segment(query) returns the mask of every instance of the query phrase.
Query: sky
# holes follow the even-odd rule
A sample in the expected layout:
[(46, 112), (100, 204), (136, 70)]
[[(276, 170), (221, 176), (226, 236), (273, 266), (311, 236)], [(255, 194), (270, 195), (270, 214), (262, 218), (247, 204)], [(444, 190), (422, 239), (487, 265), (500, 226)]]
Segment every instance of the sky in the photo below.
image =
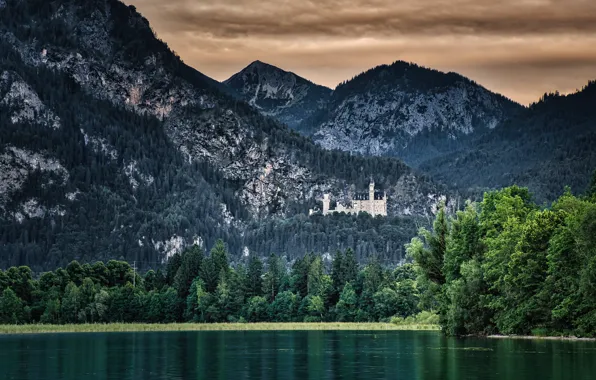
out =
[(134, 5), (150, 22), (157, 35), (182, 57), (185, 62), (213, 79), (224, 80), (256, 60), (269, 63), (331, 88), (374, 66), (402, 60), (444, 71), (458, 72), (493, 90), (526, 105), (537, 100), (546, 92), (569, 93), (581, 88), (596, 77), (596, 0), (166, 0), (123, 0), (128, 4)]

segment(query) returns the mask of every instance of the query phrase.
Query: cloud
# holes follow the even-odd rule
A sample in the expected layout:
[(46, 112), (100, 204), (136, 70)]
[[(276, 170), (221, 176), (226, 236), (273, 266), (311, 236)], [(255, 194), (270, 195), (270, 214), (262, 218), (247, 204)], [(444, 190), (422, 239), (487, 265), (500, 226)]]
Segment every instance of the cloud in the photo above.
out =
[(188, 31), (207, 34), (217, 37), (234, 38), (252, 36), (275, 36), (279, 37), (320, 36), (352, 37), (375, 36), (446, 34), (477, 34), (516, 35), (570, 32), (591, 33), (596, 32), (596, 2), (583, 0), (550, 1), (504, 0), (500, 1), (486, 0), (422, 0), (397, 1), (391, 0), (341, 0), (305, 1), (219, 0), (215, 2), (180, 0), (170, 0), (166, 2), (148, 0), (146, 5), (158, 10), (171, 30), (179, 32)]
[(222, 81), (256, 59), (271, 63), (330, 87), (371, 67), (400, 59), (447, 71), (461, 72), (489, 88), (524, 103), (529, 103), (548, 91), (569, 91), (580, 87), (596, 75), (596, 0), (363, 0), (198, 0), (126, 0), (147, 17), (160, 36), (190, 64), (206, 74)]

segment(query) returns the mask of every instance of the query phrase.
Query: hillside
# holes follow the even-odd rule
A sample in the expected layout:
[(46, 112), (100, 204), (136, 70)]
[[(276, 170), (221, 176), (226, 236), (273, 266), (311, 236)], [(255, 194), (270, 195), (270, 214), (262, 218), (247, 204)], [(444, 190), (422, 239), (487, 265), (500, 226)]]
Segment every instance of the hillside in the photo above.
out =
[[(148, 22), (132, 8), (114, 0), (58, 0), (50, 3), (39, 0), (8, 0), (0, 10), (0, 45), (5, 53), (0, 59), (0, 137), (0, 164), (3, 182), (0, 191), (0, 266), (27, 264), (38, 269), (63, 265), (74, 258), (84, 262), (100, 259), (120, 258), (146, 266), (158, 265), (169, 255), (194, 242), (210, 247), (218, 237), (225, 238), (234, 257), (247, 252), (263, 255), (245, 242), (255, 221), (270, 220), (272, 225), (307, 212), (326, 191), (339, 198), (364, 188), (371, 176), (389, 193), (389, 215), (405, 217), (403, 223), (414, 227), (417, 218), (429, 216), (450, 192), (395, 159), (354, 157), (344, 153), (326, 151), (275, 121), (259, 114), (250, 106), (229, 96), (220, 84), (184, 64), (152, 31)], [(352, 243), (367, 246), (362, 255), (379, 254), (371, 241), (377, 234), (369, 234)], [(282, 233), (274, 229), (262, 236), (270, 240)], [(309, 237), (322, 233), (309, 230)], [(382, 252), (389, 258), (394, 252)]]
[[(589, 174), (596, 166), (593, 147), (594, 139), (594, 84), (571, 96), (547, 95), (539, 102), (526, 108), (487, 90), (459, 74), (445, 73), (404, 62), (396, 62), (391, 65), (383, 65), (367, 71), (339, 85), (331, 94), (324, 106), (294, 129), (313, 138), (316, 143), (324, 148), (341, 150), (365, 156), (384, 156), (397, 157), (427, 173), (433, 178), (442, 181), (467, 194), (480, 194), (486, 190), (518, 184), (530, 187), (539, 202), (552, 201), (568, 183), (575, 191), (583, 191)], [(284, 72), (274, 67), (259, 63), (256, 67), (264, 67), (271, 72)], [(244, 87), (252, 92), (253, 87)]]
[(424, 161), (468, 146), (476, 138), (500, 126), (510, 117), (520, 111), (522, 107), (500, 95), (493, 93), (464, 77), (454, 73), (444, 73), (399, 61), (391, 65), (382, 65), (361, 74), (337, 87), (324, 110), (302, 124), (301, 129), (313, 131), (313, 137), (320, 146), (330, 149), (337, 149), (365, 155), (398, 157), (414, 167)]
[(477, 140), (472, 149), (457, 152), (423, 163), (421, 168), (437, 178), (450, 182), (459, 187), (477, 191), (486, 188), (496, 188), (513, 184), (529, 187), (540, 203), (554, 200), (563, 190), (565, 186), (570, 186), (574, 192), (583, 192), (586, 188), (591, 174), (596, 167), (596, 111), (596, 82), (591, 82), (582, 90), (570, 95), (565, 96), (554, 94), (545, 95), (542, 99), (499, 128)]

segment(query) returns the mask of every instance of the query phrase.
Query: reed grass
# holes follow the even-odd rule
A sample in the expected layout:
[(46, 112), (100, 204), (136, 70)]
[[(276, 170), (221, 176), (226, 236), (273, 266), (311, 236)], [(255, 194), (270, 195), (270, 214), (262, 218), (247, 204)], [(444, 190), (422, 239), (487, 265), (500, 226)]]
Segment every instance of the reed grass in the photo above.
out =
[(321, 323), (214, 323), (210, 324), (186, 323), (158, 324), (132, 323), (86, 324), (58, 325), (35, 324), (23, 325), (0, 325), (0, 334), (29, 334), (52, 333), (81, 333), (106, 332), (184, 331), (278, 331), (323, 330), (368, 331), (391, 330), (440, 330), (438, 325), (421, 324), (401, 325), (389, 323), (353, 323), (323, 322)]

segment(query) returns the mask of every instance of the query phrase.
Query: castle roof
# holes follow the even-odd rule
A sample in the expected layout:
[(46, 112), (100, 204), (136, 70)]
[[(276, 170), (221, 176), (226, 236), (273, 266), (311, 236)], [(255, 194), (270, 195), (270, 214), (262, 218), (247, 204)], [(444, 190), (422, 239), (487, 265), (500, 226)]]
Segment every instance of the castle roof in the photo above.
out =
[[(369, 193), (367, 192), (361, 192), (363, 193), (358, 193), (354, 194), (353, 199), (354, 200), (370, 200), (369, 197)], [(382, 192), (374, 192), (374, 200), (382, 200), (384, 197), (384, 193)]]

